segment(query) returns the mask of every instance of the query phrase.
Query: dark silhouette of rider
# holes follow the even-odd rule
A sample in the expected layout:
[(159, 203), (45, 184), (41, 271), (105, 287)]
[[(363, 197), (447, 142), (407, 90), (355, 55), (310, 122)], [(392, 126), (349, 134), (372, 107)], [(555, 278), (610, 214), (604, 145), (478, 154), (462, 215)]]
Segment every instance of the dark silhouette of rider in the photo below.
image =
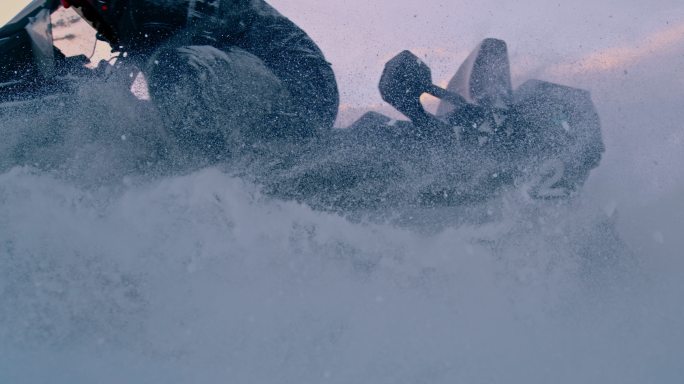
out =
[(262, 0), (61, 0), (63, 6), (72, 7), (88, 21), (113, 48), (137, 59), (148, 82), (150, 93), (168, 126), (172, 137), (181, 143), (202, 149), (250, 145), (276, 137), (292, 138), (317, 137), (331, 128), (336, 118), (339, 100), (337, 87), (332, 69), (319, 48), (305, 32)]

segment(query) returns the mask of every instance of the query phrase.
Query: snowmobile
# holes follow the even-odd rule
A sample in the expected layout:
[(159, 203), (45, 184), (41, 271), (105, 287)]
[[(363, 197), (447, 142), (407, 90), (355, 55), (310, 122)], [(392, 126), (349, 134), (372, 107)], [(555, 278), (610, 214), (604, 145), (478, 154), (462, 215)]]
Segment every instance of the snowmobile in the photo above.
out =
[[(567, 199), (579, 191), (593, 168), (597, 167), (604, 151), (599, 118), (587, 91), (537, 80), (530, 80), (513, 90), (506, 44), (498, 39), (484, 39), (460, 67), (446, 89), (433, 85), (430, 67), (409, 51), (402, 52), (387, 63), (379, 84), (381, 97), (409, 120), (398, 120), (370, 111), (346, 129), (333, 129), (327, 137), (299, 143), (297, 149), (285, 148), (254, 161), (244, 174), (262, 185), (265, 192), (279, 198), (298, 200), (320, 209), (344, 212), (371, 209), (385, 210), (396, 206), (421, 207), (465, 206), (485, 202), (508, 188), (524, 189), (534, 199)], [(66, 57), (53, 44), (50, 15), (58, 9), (58, 1), (35, 0), (0, 30), (0, 112), (26, 100), (55, 103), (73, 92), (74, 79), (82, 79), (117, 70), (105, 62), (96, 70), (85, 69), (88, 59), (84, 56)], [(423, 94), (430, 94), (442, 100), (435, 114), (428, 113), (420, 101)]]
[[(276, 193), (323, 207), (341, 207), (346, 210), (377, 208), (385, 210), (400, 202), (402, 206), (421, 207), (469, 206), (485, 202), (510, 187), (522, 189), (533, 199), (566, 199), (576, 195), (587, 179), (591, 170), (598, 166), (604, 149), (598, 115), (587, 91), (538, 80), (529, 80), (513, 91), (506, 43), (496, 39), (484, 39), (460, 67), (445, 90), (433, 84), (430, 67), (409, 51), (402, 52), (387, 63), (379, 84), (382, 98), (409, 119), (399, 121), (375, 112), (368, 112), (348, 128), (335, 130), (319, 150), (311, 151), (309, 157), (291, 168), (287, 174), (294, 182), (284, 183), (271, 177), (266, 185), (275, 185)], [(420, 102), (425, 93), (441, 99), (436, 114), (429, 114)]]

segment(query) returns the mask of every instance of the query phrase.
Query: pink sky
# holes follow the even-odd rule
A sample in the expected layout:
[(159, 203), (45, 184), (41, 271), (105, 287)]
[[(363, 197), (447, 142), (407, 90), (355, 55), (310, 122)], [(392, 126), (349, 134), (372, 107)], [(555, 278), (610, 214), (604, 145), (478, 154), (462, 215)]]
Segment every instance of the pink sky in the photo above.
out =
[(506, 40), (509, 46), (514, 75), (519, 83), (531, 72), (562, 78), (565, 73), (580, 76), (582, 71), (612, 69), (608, 63), (619, 66), (657, 49), (681, 48), (684, 41), (684, 0), (557, 0), (522, 0), (516, 1), (482, 0), (269, 0), (271, 4), (300, 25), (317, 41), (334, 67), (341, 88), (343, 105), (350, 107), (381, 104), (376, 85), (386, 60), (403, 49), (410, 49), (424, 58), (433, 69), (434, 81), (445, 84), (469, 51), (484, 37), (494, 37)]

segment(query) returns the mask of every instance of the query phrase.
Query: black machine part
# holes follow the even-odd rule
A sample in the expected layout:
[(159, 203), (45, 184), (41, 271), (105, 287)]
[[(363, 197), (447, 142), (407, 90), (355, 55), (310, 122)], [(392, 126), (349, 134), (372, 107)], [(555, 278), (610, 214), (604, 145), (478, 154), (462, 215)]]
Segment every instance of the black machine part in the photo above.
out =
[[(462, 143), (467, 146), (488, 149), (492, 155), (506, 161), (520, 163), (522, 168), (534, 171), (550, 160), (560, 164), (563, 170), (553, 186), (561, 185), (569, 191), (584, 183), (590, 171), (598, 165), (604, 150), (599, 119), (589, 93), (582, 90), (532, 79), (513, 91), (506, 42), (495, 39), (484, 39), (461, 66), (445, 90), (432, 84), (430, 67), (409, 51), (403, 51), (388, 62), (382, 75), (379, 86), (383, 100), (411, 119), (418, 131), (426, 127), (438, 127), (443, 130), (457, 132)], [(421, 105), (420, 98), (425, 92), (441, 99), (436, 116), (429, 114)]]
[(409, 51), (405, 50), (390, 60), (386, 65), (379, 84), (380, 94), (384, 100), (410, 119), (418, 126), (428, 125), (435, 122), (435, 118), (424, 110), (420, 99), (425, 92), (452, 104), (456, 108), (463, 106), (467, 103), (462, 96), (444, 89), (433, 84), (430, 68), (419, 58)]
[(0, 101), (20, 101), (57, 93), (61, 93), (69, 89), (74, 83), (68, 79), (72, 75), (78, 76), (90, 72), (83, 67), (90, 61), (83, 55), (67, 57), (53, 45), (51, 15), (59, 6), (59, 0), (34, 0), (13, 18), (10, 22), (0, 29)]
[(55, 50), (53, 44), (50, 16), (51, 12), (50, 8), (46, 6), (44, 1), (34, 1), (17, 16), (11, 23), (0, 29), (0, 84), (15, 83), (30, 83), (50, 78), (54, 75), (55, 61)]

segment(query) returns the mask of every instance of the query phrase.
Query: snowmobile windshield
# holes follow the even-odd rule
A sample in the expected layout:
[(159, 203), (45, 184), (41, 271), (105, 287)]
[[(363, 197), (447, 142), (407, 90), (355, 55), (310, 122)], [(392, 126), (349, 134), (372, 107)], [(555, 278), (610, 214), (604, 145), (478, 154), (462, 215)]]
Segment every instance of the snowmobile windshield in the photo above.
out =
[(6, 25), (15, 23), (19, 21), (38, 7), (40, 7), (46, 2), (43, 0), (12, 0), (14, 1), (4, 3), (0, 8), (0, 28), (5, 27)]

